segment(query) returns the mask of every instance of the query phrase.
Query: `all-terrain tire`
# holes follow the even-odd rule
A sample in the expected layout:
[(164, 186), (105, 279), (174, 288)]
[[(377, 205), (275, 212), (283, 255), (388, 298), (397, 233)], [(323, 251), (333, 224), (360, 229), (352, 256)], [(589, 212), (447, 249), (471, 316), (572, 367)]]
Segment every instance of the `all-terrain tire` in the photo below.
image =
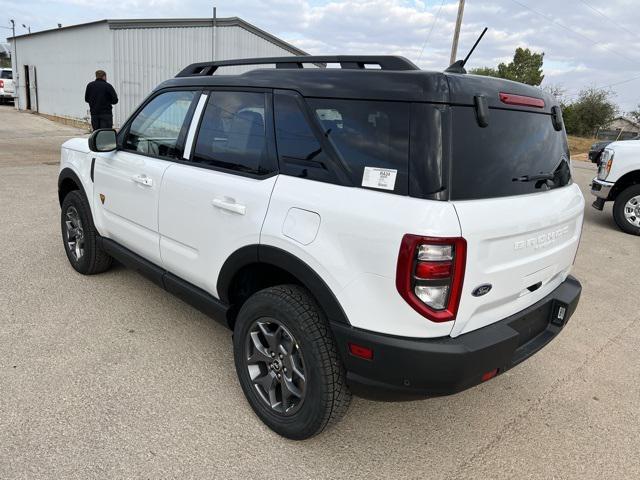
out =
[[(338, 421), (347, 411), (351, 398), (351, 394), (346, 384), (345, 370), (338, 353), (332, 333), (322, 311), (306, 289), (296, 285), (281, 285), (258, 291), (246, 301), (239, 312), (234, 329), (234, 356), (237, 375), (247, 400), (259, 418), (275, 432), (285, 437), (297, 440), (306, 439), (320, 433), (328, 426)], [(274, 378), (279, 371), (284, 378), (287, 364), (291, 367), (292, 363), (287, 363), (286, 353), (281, 365), (275, 370), (273, 364), (269, 365), (268, 355), (272, 353), (277, 362), (279, 352), (288, 351), (287, 339), (291, 340), (291, 349), (303, 360), (297, 360), (304, 375), (304, 387), (299, 390), (302, 400), (293, 396), (293, 400), (284, 398), (284, 386), (280, 385), (281, 398), (280, 411), (273, 406), (273, 402), (264, 397), (265, 390), (253, 380), (272, 374), (275, 384), (273, 401), (277, 404), (278, 382), (285, 382)], [(263, 357), (267, 357), (266, 364), (251, 365), (250, 355), (256, 351), (254, 342), (262, 343), (266, 346)], [(273, 349), (262, 335), (264, 331), (279, 334), (285, 347), (279, 345)], [(294, 382), (293, 374), (289, 373)]]
[[(96, 230), (93, 221), (89, 204), (84, 194), (77, 190), (68, 193), (62, 202), (61, 213), (61, 227), (63, 243), (67, 257), (73, 268), (81, 274), (90, 275), (101, 273), (109, 269), (112, 263), (112, 258), (102, 248), (100, 241), (100, 236)], [(76, 242), (71, 241), (75, 237)]]

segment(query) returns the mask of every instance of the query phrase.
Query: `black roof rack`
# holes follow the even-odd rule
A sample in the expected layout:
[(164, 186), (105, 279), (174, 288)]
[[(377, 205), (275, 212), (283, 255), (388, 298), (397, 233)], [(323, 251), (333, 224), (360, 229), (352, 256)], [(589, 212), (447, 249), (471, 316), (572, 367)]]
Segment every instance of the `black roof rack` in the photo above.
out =
[(329, 63), (339, 63), (342, 69), (365, 69), (367, 65), (377, 65), (382, 70), (404, 71), (409, 70), (420, 70), (417, 66), (406, 58), (399, 56), (301, 56), (273, 57), (227, 60), (212, 62), (193, 63), (177, 74), (176, 77), (206, 76), (213, 75), (219, 67), (250, 65), (275, 64), (277, 68), (287, 68), (291, 69), (304, 68), (303, 64), (316, 64), (321, 65)]

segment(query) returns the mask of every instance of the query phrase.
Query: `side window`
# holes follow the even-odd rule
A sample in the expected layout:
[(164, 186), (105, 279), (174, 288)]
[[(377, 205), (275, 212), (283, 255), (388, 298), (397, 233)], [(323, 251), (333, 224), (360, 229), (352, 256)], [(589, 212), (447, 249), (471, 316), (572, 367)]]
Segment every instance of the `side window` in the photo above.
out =
[[(345, 100), (331, 99), (309, 99), (308, 101), (321, 124), (325, 134), (348, 168), (354, 185), (376, 188), (402, 194), (408, 194), (409, 132), (409, 105), (405, 103), (382, 101)], [(395, 181), (387, 180), (376, 183), (379, 175), (392, 179), (395, 175)], [(388, 170), (382, 172), (378, 169)]]
[(295, 96), (286, 94), (277, 94), (274, 103), (276, 130), (276, 138), (280, 163), (280, 170), (283, 174), (334, 183), (339, 183), (331, 169), (331, 160), (323, 150), (321, 144), (309, 124)]
[(191, 105), (197, 93), (193, 91), (172, 91), (158, 95), (152, 100), (140, 111), (131, 124), (123, 143), (125, 150), (172, 159), (180, 157), (181, 153), (178, 139), (183, 128)]
[(265, 93), (250, 92), (214, 91), (210, 95), (202, 120), (195, 146), (192, 162), (243, 172), (257, 174), (268, 173), (263, 167), (268, 156), (268, 144), (266, 123)]

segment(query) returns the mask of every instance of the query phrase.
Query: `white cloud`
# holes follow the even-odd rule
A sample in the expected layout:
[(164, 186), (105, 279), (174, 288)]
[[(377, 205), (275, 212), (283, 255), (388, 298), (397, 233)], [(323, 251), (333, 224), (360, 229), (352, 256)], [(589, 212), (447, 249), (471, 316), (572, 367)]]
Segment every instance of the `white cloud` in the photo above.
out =
[[(464, 56), (483, 28), (489, 26), (489, 31), (470, 61), (470, 66), (494, 66), (511, 58), (516, 47), (527, 47), (537, 51), (544, 51), (547, 81), (562, 85), (573, 94), (586, 86), (600, 86), (618, 82), (640, 75), (640, 33), (634, 33), (640, 21), (640, 11), (635, 0), (586, 0), (589, 5), (602, 12), (603, 16), (578, 1), (566, 2), (555, 0), (495, 0), (467, 2), (460, 42), (459, 56)], [(437, 22), (432, 24), (442, 0), (244, 0), (212, 0), (217, 4), (219, 16), (238, 16), (314, 54), (401, 54), (415, 61), (433, 24), (433, 29), (419, 63), (422, 68), (443, 70), (448, 64), (452, 34), (457, 10), (457, 1), (445, 0)], [(169, 17), (205, 17), (211, 14), (211, 0), (113, 0), (108, 3), (99, 3), (94, 0), (0, 0), (0, 10), (30, 23), (35, 29), (55, 26), (57, 22), (68, 24), (105, 18)], [(623, 109), (629, 109), (640, 102), (640, 97), (635, 94), (640, 88), (640, 80), (614, 86)]]

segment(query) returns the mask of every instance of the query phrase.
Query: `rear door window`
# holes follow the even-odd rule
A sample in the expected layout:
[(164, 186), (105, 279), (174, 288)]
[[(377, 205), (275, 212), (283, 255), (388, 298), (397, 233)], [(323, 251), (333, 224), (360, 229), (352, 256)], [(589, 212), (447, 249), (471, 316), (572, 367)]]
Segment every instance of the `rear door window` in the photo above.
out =
[[(490, 109), (487, 128), (479, 127), (473, 107), (452, 106), (452, 154), (450, 199), (455, 200), (480, 199), (535, 193), (550, 189), (562, 187), (570, 183), (569, 153), (564, 131), (555, 131), (550, 114), (546, 114), (504, 109)], [(550, 179), (535, 179), (541, 175), (551, 175)]]
[(205, 165), (252, 174), (269, 173), (270, 169), (265, 169), (266, 162), (269, 157), (265, 93), (256, 92), (214, 91), (210, 95), (201, 123), (193, 156), (192, 162)]
[[(399, 194), (407, 194), (409, 149), (409, 104), (396, 102), (334, 99), (307, 99), (321, 125), (324, 136), (328, 139), (348, 171), (354, 186), (362, 186), (382, 190), (392, 191)], [(386, 177), (386, 181), (377, 183), (381, 176)]]
[(4, 70), (0, 71), (0, 79), (12, 79), (12, 71), (10, 70)]

